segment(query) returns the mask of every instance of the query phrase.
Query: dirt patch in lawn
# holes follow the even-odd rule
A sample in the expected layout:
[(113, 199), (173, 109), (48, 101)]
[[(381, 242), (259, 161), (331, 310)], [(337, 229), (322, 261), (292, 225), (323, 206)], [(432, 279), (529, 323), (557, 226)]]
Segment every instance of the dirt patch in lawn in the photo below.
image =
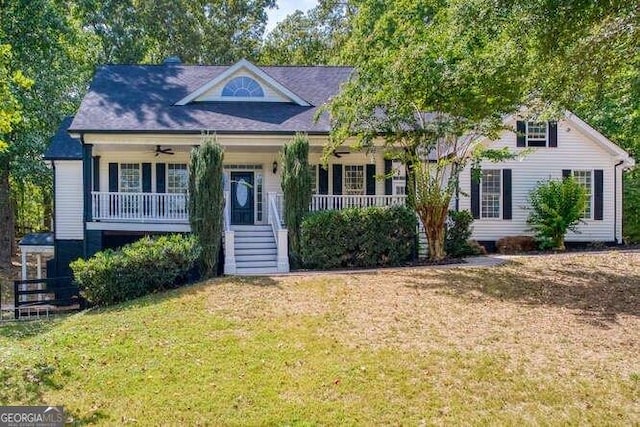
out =
[(637, 351), (640, 344), (640, 252), (606, 252), (514, 257), (506, 265), (489, 268), (406, 269), (384, 270), (377, 272), (304, 277), (295, 276), (265, 279), (240, 279), (214, 287), (208, 300), (211, 311), (222, 310), (238, 319), (261, 321), (300, 322), (303, 317), (313, 324), (313, 318), (318, 318), (318, 334), (355, 347), (412, 349), (425, 352), (442, 351), (503, 353), (515, 368), (539, 371), (581, 370), (590, 366), (604, 366), (621, 376), (640, 371), (640, 358)]

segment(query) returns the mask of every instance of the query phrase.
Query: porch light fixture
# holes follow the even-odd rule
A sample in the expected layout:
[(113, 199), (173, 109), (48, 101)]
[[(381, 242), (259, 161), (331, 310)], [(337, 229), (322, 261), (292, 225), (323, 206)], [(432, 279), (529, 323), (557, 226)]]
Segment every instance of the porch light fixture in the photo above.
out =
[(276, 174), (277, 172), (278, 165), (277, 161), (274, 161), (272, 165), (272, 170), (273, 174)]

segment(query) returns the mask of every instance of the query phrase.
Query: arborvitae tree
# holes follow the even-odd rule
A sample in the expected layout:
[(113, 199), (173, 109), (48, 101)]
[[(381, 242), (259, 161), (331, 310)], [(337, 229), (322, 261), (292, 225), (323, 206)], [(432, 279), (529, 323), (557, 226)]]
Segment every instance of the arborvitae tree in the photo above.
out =
[(224, 207), (223, 184), (223, 150), (214, 137), (206, 137), (200, 147), (194, 148), (191, 154), (189, 188), (189, 211), (191, 228), (193, 233), (197, 238), (202, 248), (202, 273), (204, 277), (214, 276), (217, 272), (219, 254), (223, 228), (223, 211)]
[(298, 263), (300, 247), (300, 229), (303, 218), (308, 212), (312, 196), (311, 179), (311, 174), (308, 162), (309, 142), (306, 135), (297, 133), (291, 142), (284, 146), (282, 152), (282, 180), (281, 184), (284, 195), (284, 219), (288, 230), (289, 250), (290, 263), (295, 267)]

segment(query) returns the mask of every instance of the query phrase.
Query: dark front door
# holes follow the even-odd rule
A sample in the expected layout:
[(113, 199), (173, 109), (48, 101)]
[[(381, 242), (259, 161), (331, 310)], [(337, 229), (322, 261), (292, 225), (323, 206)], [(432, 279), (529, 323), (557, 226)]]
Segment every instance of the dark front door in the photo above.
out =
[(254, 225), (254, 172), (231, 172), (231, 223), (239, 225), (244, 224)]

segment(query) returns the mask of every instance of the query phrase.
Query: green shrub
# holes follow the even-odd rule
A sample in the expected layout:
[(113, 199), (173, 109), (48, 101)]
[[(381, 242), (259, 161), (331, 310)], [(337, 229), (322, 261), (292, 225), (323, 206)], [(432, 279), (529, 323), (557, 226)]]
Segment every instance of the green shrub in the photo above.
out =
[(191, 160), (189, 168), (189, 218), (192, 231), (197, 238), (202, 251), (201, 263), (203, 275), (209, 277), (216, 275), (218, 271), (218, 263), (222, 237), (224, 231), (223, 220), (223, 212), (225, 204), (223, 190), (223, 166), (224, 152), (222, 146), (217, 143), (215, 136), (205, 136), (201, 145), (193, 149), (191, 153)]
[(71, 268), (82, 295), (92, 305), (109, 305), (135, 298), (157, 291), (177, 287), (186, 282), (190, 273), (196, 265), (200, 255), (200, 249), (194, 237), (186, 237), (179, 235), (173, 235), (156, 238), (147, 237), (117, 250), (103, 250), (87, 260), (80, 259), (71, 263)]
[(305, 267), (319, 269), (327, 269), (345, 267), (367, 267), (399, 265), (411, 259), (415, 251), (417, 222), (415, 214), (406, 207), (397, 207), (386, 208), (376, 207), (335, 211), (321, 211), (310, 214), (303, 220), (301, 230), (301, 250), (302, 262)]
[(640, 206), (640, 167), (637, 167), (632, 170), (624, 173), (623, 220), (623, 236), (625, 243), (635, 244), (640, 243), (640, 209), (637, 208)]
[(311, 171), (308, 163), (309, 141), (306, 135), (297, 133), (291, 142), (284, 145), (281, 155), (282, 173), (281, 185), (284, 196), (284, 219), (288, 232), (290, 265), (297, 267), (299, 262), (300, 242), (300, 229), (302, 220), (308, 212), (312, 197)]
[(541, 249), (552, 249), (565, 250), (564, 239), (567, 230), (576, 231), (576, 227), (581, 220), (586, 206), (586, 193), (584, 187), (572, 177), (568, 177), (561, 180), (550, 180), (539, 184), (529, 195), (529, 199), (531, 212), (527, 221), (535, 235), (536, 240)]
[(458, 258), (471, 255), (477, 255), (481, 253), (477, 244), (473, 244), (470, 240), (472, 233), (471, 225), (474, 219), (472, 215), (468, 210), (458, 211), (451, 210), (446, 224), (445, 247), (446, 254), (451, 257)]

